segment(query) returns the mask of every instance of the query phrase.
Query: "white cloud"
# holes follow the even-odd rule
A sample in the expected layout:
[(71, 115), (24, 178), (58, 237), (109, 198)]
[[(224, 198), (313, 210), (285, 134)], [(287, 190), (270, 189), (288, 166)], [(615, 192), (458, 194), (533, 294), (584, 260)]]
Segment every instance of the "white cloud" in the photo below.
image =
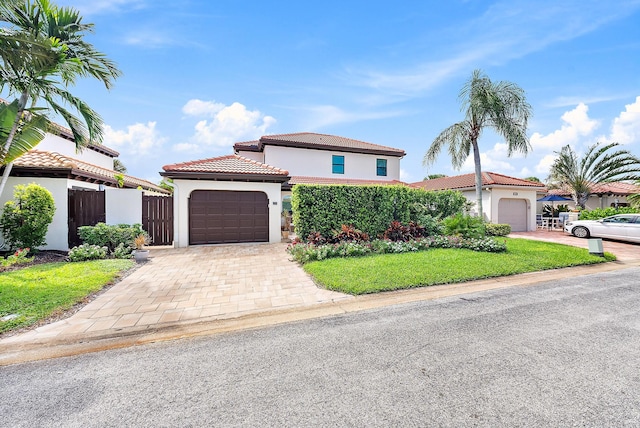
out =
[(556, 130), (549, 134), (545, 135), (536, 132), (531, 136), (530, 141), (534, 150), (559, 150), (563, 146), (569, 144), (575, 145), (583, 139), (591, 135), (599, 125), (599, 121), (589, 118), (588, 113), (588, 106), (582, 103), (572, 110), (565, 112), (561, 118), (563, 123), (560, 129)]
[[(483, 171), (501, 172), (514, 170), (513, 162), (509, 161), (508, 152), (506, 143), (496, 143), (492, 149), (485, 152), (481, 152), (480, 157), (481, 166)], [(471, 172), (475, 171), (474, 159), (473, 158), (473, 153), (471, 153), (464, 163), (461, 169), (461, 172)]]
[(557, 156), (554, 154), (548, 154), (543, 157), (537, 164), (535, 169), (537, 173), (543, 175), (543, 177), (538, 177), (542, 180), (546, 179), (549, 173), (551, 167)]
[(104, 144), (117, 150), (129, 155), (147, 155), (153, 153), (162, 146), (166, 139), (159, 134), (156, 129), (156, 122), (148, 122), (147, 124), (139, 123), (128, 126), (126, 130), (115, 130), (109, 125), (104, 125)]
[(614, 119), (611, 129), (610, 136), (605, 140), (613, 142), (617, 142), (621, 144), (640, 143), (640, 96), (638, 96), (634, 103), (625, 106), (625, 110), (619, 116)]
[(263, 114), (257, 110), (248, 110), (243, 104), (236, 102), (228, 106), (218, 103), (194, 99), (187, 102), (183, 108), (183, 112), (189, 116), (207, 116), (209, 119), (201, 120), (195, 125), (195, 133), (187, 143), (183, 143), (173, 146), (175, 150), (187, 150), (193, 152), (202, 151), (203, 147), (211, 146), (220, 148), (225, 147), (230, 147), (236, 142), (256, 139), (265, 134), (267, 129), (276, 122), (275, 118)]

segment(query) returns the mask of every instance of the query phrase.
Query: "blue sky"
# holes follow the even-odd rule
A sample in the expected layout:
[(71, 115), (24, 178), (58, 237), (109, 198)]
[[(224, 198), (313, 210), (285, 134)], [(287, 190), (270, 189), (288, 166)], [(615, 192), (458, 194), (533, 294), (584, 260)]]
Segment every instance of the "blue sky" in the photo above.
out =
[(457, 174), (473, 171), (470, 160), (461, 171), (453, 170), (446, 152), (428, 169), (422, 165), (423, 155), (435, 137), (448, 126), (463, 119), (457, 96), (459, 91), (474, 69), (483, 69), (492, 80), (507, 80), (522, 86), (535, 113), (528, 128), (533, 150), (527, 157), (507, 157), (501, 138), (487, 131), (480, 140), (483, 169), (518, 177), (535, 176), (545, 179), (555, 151), (569, 143), (579, 152), (597, 141), (617, 141), (640, 157), (640, 0), (605, 2), (600, 0), (482, 1), (325, 1), (321, 2), (206, 0), (59, 0), (57, 4), (74, 6), (96, 27), (89, 41), (117, 62), (124, 74), (110, 92), (91, 80), (78, 83), (74, 91), (102, 115), (106, 125), (105, 144), (118, 151), (130, 174), (157, 182), (163, 165), (232, 153), (233, 142), (251, 140), (266, 134), (309, 132), (328, 133), (403, 149), (408, 153), (401, 163), (403, 181), (416, 182), (429, 173)]

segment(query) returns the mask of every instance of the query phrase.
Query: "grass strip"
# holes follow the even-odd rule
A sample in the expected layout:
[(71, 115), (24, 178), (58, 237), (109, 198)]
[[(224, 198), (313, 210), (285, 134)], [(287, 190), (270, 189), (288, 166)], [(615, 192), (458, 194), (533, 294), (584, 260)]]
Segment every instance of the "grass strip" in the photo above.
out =
[(66, 262), (36, 265), (24, 269), (0, 273), (0, 318), (10, 315), (18, 316), (6, 321), (0, 321), (0, 333), (13, 329), (29, 326), (60, 312), (69, 309), (89, 295), (98, 291), (106, 285), (111, 283), (124, 271), (136, 265), (132, 260), (114, 259), (70, 263)]
[(503, 276), (572, 266), (593, 264), (616, 259), (612, 254), (606, 254), (604, 258), (589, 254), (588, 250), (561, 244), (514, 238), (505, 238), (508, 250), (503, 253), (490, 253), (461, 249), (435, 249), (419, 252), (396, 254), (389, 254), (350, 258), (337, 258), (311, 262), (304, 265), (304, 269), (313, 276), (318, 283), (328, 289), (356, 295), (440, 284), (456, 283), (479, 279)]

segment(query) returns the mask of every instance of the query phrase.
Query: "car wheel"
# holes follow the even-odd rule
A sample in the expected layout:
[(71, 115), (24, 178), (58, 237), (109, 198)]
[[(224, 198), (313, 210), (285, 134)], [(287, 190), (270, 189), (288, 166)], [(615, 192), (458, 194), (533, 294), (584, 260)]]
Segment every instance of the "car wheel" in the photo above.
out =
[(573, 235), (579, 238), (588, 238), (590, 234), (588, 229), (584, 227), (580, 226), (573, 228), (572, 233)]

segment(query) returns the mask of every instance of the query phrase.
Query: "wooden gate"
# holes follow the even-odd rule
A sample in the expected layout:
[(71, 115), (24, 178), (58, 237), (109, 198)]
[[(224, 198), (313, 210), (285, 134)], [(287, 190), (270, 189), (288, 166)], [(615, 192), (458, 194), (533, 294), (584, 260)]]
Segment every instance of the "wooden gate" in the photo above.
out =
[(148, 232), (152, 239), (151, 245), (157, 246), (164, 245), (172, 245), (174, 233), (173, 228), (173, 196), (152, 196), (142, 195), (142, 228)]
[(106, 222), (105, 195), (105, 191), (85, 190), (80, 190), (68, 189), (68, 244), (70, 249), (82, 243), (78, 234), (78, 228), (81, 226), (92, 226), (100, 222)]

